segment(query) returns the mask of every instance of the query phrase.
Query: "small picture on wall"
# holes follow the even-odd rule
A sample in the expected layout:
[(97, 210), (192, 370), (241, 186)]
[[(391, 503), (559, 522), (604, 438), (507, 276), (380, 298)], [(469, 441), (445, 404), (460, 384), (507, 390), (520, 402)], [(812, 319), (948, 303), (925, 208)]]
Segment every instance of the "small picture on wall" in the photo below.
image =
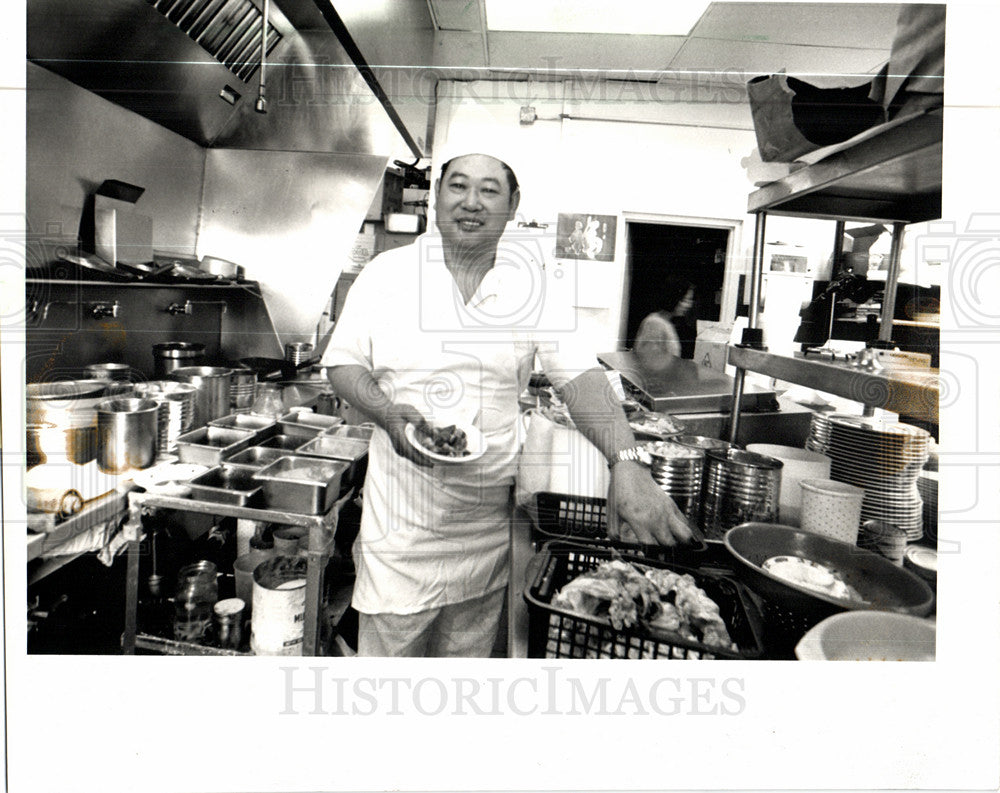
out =
[(616, 216), (612, 215), (578, 214), (570, 214), (558, 213), (556, 256), (560, 258), (589, 259), (600, 261), (613, 261), (615, 252)]

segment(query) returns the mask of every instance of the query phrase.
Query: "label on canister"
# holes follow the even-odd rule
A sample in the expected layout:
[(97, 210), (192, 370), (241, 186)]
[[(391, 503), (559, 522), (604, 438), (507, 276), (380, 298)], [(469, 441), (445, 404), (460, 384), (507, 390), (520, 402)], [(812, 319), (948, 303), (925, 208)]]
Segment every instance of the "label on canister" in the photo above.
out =
[(301, 655), (303, 650), (307, 559), (299, 557), (277, 556), (258, 565), (253, 574), (253, 583), (251, 629), (251, 650), (258, 655)]

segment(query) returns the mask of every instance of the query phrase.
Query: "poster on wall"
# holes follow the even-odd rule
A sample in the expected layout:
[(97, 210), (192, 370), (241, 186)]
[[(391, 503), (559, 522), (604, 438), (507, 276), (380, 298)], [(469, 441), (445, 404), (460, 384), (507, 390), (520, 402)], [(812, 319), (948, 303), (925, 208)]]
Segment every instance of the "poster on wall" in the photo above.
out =
[(556, 256), (560, 258), (585, 259), (600, 261), (613, 261), (615, 252), (616, 216), (576, 213), (558, 213)]

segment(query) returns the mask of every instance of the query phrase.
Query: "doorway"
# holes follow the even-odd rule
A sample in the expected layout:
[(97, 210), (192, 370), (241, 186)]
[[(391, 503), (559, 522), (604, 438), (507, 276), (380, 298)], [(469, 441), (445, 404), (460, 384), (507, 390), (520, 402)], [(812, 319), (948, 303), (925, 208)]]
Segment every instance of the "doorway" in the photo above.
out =
[(626, 221), (626, 283), (624, 337), (621, 342), (625, 349), (631, 349), (640, 323), (649, 313), (671, 309), (678, 296), (683, 296), (685, 283), (693, 284), (693, 305), (689, 313), (686, 332), (680, 332), (684, 357), (692, 357), (697, 320), (720, 321), (723, 316), (725, 275), (733, 228), (729, 227), (684, 225), (675, 223)]

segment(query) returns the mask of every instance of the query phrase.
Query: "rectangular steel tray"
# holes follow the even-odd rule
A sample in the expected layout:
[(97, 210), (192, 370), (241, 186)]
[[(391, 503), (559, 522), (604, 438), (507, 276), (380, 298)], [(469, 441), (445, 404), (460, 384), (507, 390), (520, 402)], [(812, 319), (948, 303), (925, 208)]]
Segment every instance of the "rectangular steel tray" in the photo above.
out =
[(287, 435), (298, 436), (308, 439), (314, 437), (320, 433), (342, 424), (343, 420), (341, 417), (315, 413), (310, 411), (294, 411), (279, 418), (278, 423), (282, 433)]
[(250, 447), (239, 452), (223, 462), (224, 466), (254, 471), (260, 470), (281, 457), (288, 456), (290, 452), (286, 450), (274, 447), (258, 446)]
[(369, 441), (357, 438), (343, 437), (337, 435), (324, 433), (311, 440), (304, 443), (298, 448), (297, 453), (302, 455), (349, 461), (353, 462), (367, 455), (368, 451)]
[(212, 426), (230, 429), (248, 430), (256, 432), (261, 439), (278, 433), (278, 424), (273, 418), (246, 413), (242, 414), (236, 413), (208, 421), (208, 426)]
[(307, 514), (323, 514), (331, 508), (339, 495), (341, 479), (350, 465), (345, 461), (325, 460), (292, 456), (282, 458), (253, 474), (254, 479), (262, 484), (264, 500), (269, 508)]
[(283, 450), (290, 453), (295, 451), (301, 446), (309, 440), (307, 437), (283, 434), (278, 434), (270, 437), (256, 445), (266, 448), (275, 448)]
[(362, 440), (367, 442), (371, 440), (374, 428), (370, 425), (351, 425), (344, 424), (327, 429), (323, 434), (325, 436), (350, 439)]
[(254, 479), (252, 471), (238, 467), (218, 466), (189, 481), (193, 499), (243, 506), (252, 505), (262, 490), (262, 484)]
[(246, 448), (257, 440), (257, 434), (250, 430), (229, 429), (220, 427), (206, 426), (179, 436), (177, 440), (177, 451), (180, 462), (214, 466), (219, 465), (221, 461)]

